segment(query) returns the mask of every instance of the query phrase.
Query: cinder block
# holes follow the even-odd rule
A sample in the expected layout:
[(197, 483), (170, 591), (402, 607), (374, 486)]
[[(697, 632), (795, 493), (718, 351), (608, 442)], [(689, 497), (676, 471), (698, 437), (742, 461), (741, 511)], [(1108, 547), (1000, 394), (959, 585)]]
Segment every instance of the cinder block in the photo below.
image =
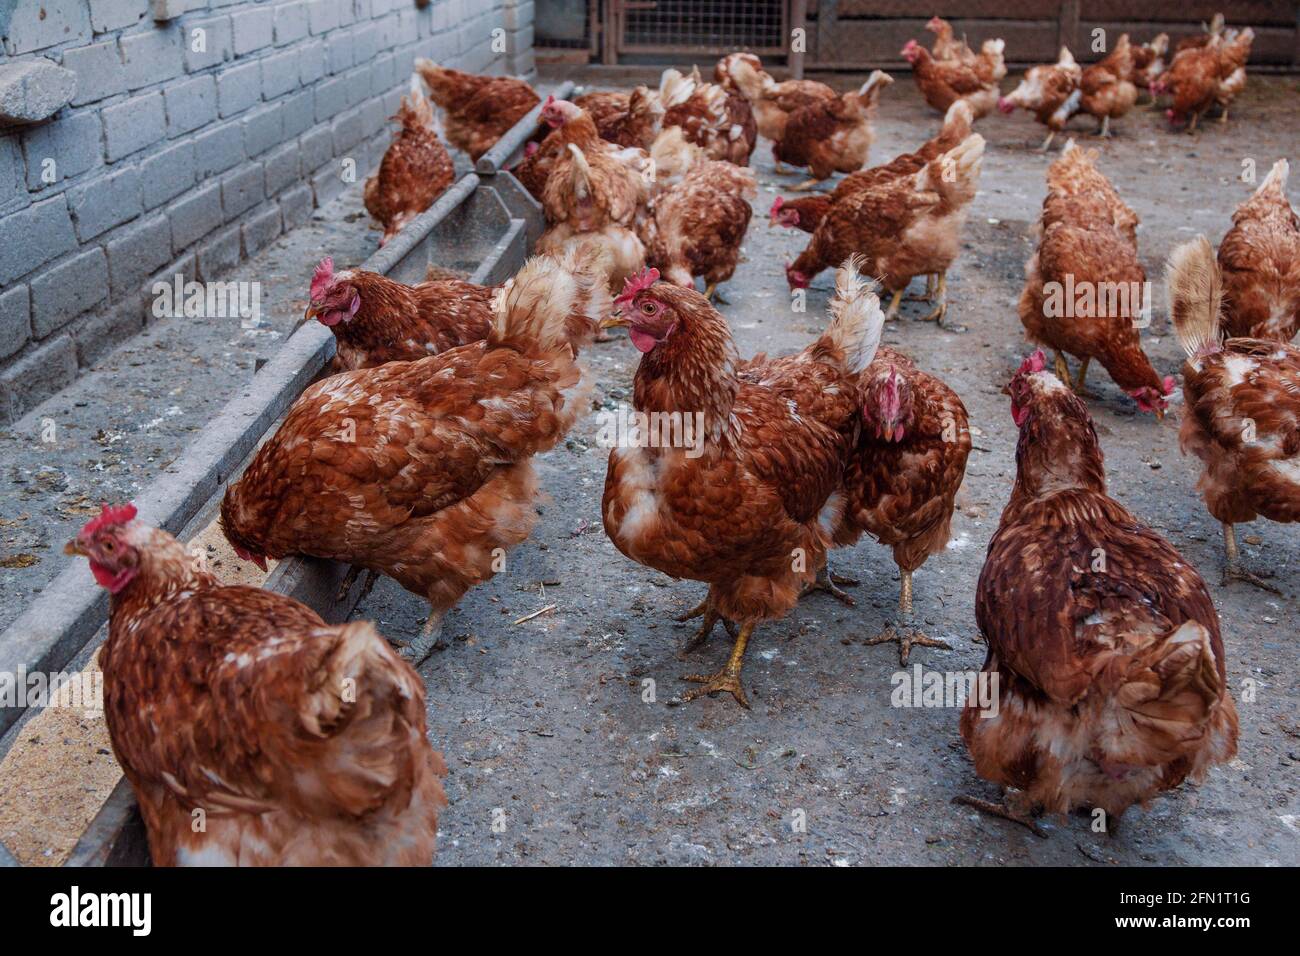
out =
[(297, 180), (299, 175), (299, 148), (297, 142), (288, 142), (267, 154), (263, 161), (265, 177), (265, 195), (270, 198)]
[(228, 174), (221, 181), (223, 211), (228, 222), (255, 205), (263, 199), (264, 178), (261, 164), (252, 163)]
[(363, 136), (369, 140), (374, 140), (386, 149), (388, 140), (382, 135), (388, 124), (390, 115), (386, 109), (382, 97), (376, 96), (362, 104), (361, 108), (363, 120)]
[(324, 125), (311, 130), (302, 136), (299, 143), (301, 158), (301, 168), (305, 171), (316, 170), (333, 158), (333, 134), (330, 125)]
[(145, 209), (152, 209), (192, 188), (195, 182), (195, 156), (193, 143), (187, 140), (146, 159), (141, 165), (142, 192)]
[(35, 191), (54, 184), (46, 181), (50, 177), (57, 183), (103, 164), (103, 135), (99, 112), (87, 111), (38, 126), (24, 132), (23, 145), (26, 161), (28, 187)]
[(281, 215), (279, 206), (271, 201), (242, 224), (242, 231), (244, 256), (250, 257), (269, 244), (281, 234)]
[(238, 224), (233, 224), (219, 231), (200, 246), (197, 256), (198, 275), (203, 280), (210, 281), (221, 276), (240, 261), (241, 245), (241, 232)]
[(353, 29), (353, 62), (358, 65), (367, 65), (371, 63), (379, 51), (379, 30), (374, 24), (367, 24)]
[(179, 253), (223, 224), (225, 220), (221, 199), (221, 187), (219, 182), (210, 182), (168, 206), (166, 214), (171, 227), (171, 246), (174, 253)]
[(0, 214), (13, 211), (29, 204), (31, 200), (24, 177), (25, 173), (24, 159), (17, 138), (13, 137), (0, 137)]
[(328, 38), (325, 45), (328, 73), (333, 74), (343, 73), (354, 65), (354, 35), (349, 31), (337, 31)]
[[(30, 297), (27, 285), (19, 285), (0, 294), (0, 359), (7, 358), (20, 350), (31, 339), (30, 322)], [(301, 188), (306, 189), (310, 207), (310, 189), (304, 184)]]
[(388, 92), (397, 82), (395, 69), (396, 59), (393, 54), (389, 53), (378, 56), (370, 67), (370, 92), (372, 96), (380, 96)]
[(63, 66), (77, 74), (76, 90), (72, 99), (73, 105), (82, 105), (121, 93), (126, 90), (126, 73), (115, 42), (104, 42), (65, 51), (62, 56)]
[(334, 152), (336, 156), (344, 156), (349, 154), (361, 141), (364, 135), (364, 124), (363, 109), (359, 107), (348, 111), (335, 119), (331, 125), (334, 142)]
[(241, 56), (273, 43), (274, 11), (268, 6), (261, 6), (232, 13), (231, 18), (233, 41), (233, 49), (236, 56)]
[(30, 409), (74, 380), (77, 372), (76, 350), (72, 339), (66, 335), (60, 335), (24, 356), (0, 374), (0, 416), (10, 421), (17, 420)]
[(260, 62), (262, 73), (262, 93), (265, 100), (270, 101), (290, 92), (298, 87), (299, 66), (299, 56), (297, 51), (290, 50), (277, 54), (264, 57)]
[(284, 120), (284, 135), (286, 139), (294, 138), (302, 134), (314, 124), (314, 92), (308, 88), (286, 99), (283, 104)]
[(69, 102), (75, 93), (77, 80), (76, 74), (44, 57), (37, 57), (25, 61), (0, 64), (0, 124), (21, 124), (38, 122), (48, 119)]
[(282, 46), (304, 38), (308, 33), (308, 4), (303, 0), (299, 2), (287, 3), (276, 7), (274, 11), (274, 41), (277, 46)]
[(370, 96), (369, 81), (369, 65), (363, 65), (352, 68), (340, 78), (345, 81), (344, 87), (347, 94), (347, 107), (353, 107), (360, 105)]
[(81, 368), (90, 367), (107, 355), (118, 345), (141, 331), (145, 326), (145, 313), (134, 303), (102, 309), (99, 313), (82, 318), (69, 330), (74, 340), (77, 360)]
[(163, 139), (166, 131), (166, 124), (163, 97), (161, 93), (155, 92), (142, 95), (102, 110), (107, 159), (112, 162), (138, 151)]
[(312, 177), (311, 181), (317, 207), (323, 206), (343, 193), (347, 185), (341, 177), (339, 164), (329, 163), (316, 172)]
[(79, 315), (93, 309), (108, 298), (109, 280), (106, 257), (103, 248), (93, 246), (46, 270), (31, 282), (31, 304), (33, 337), (43, 339)]
[(184, 57), (186, 71), (195, 72), (217, 65), (232, 58), (232, 41), (229, 17), (217, 17), (183, 24), (185, 38)]
[(148, 14), (150, 0), (89, 0), (89, 9), (93, 32), (97, 34), (119, 30), (136, 24)]
[(283, 141), (283, 105), (278, 103), (266, 105), (251, 111), (241, 119), (244, 131), (246, 152), (249, 157), (257, 156)]
[(324, 42), (316, 40), (303, 45), (299, 49), (299, 74), (302, 85), (310, 86), (326, 74), (327, 62), (326, 48)]
[(66, 196), (76, 228), (77, 237), (83, 243), (98, 236), (107, 230), (139, 215), (143, 207), (140, 167), (131, 166), (119, 169), (68, 189)]
[(317, 84), (315, 88), (315, 118), (319, 123), (331, 119), (348, 106), (347, 77), (336, 77)]
[(165, 26), (156, 26), (142, 32), (122, 36), (119, 40), (126, 77), (127, 88), (133, 90), (163, 82), (181, 74), (183, 69), (182, 50), (185, 39), (179, 27)]
[(300, 183), (282, 192), (279, 200), (284, 226), (286, 232), (309, 221), (314, 208), (313, 193), (310, 185), (306, 183)]
[(21, 241), (0, 241), (0, 284), (8, 285), (11, 281), (32, 271), (76, 247), (76, 240), (65, 196), (60, 195), (35, 203), (0, 219), (0, 235), (8, 237), (21, 237)]
[(171, 255), (170, 229), (165, 215), (157, 214), (128, 225), (115, 234), (107, 244), (111, 291), (114, 301), (137, 295), (141, 285), (148, 276), (167, 262)]
[(6, 29), (2, 31), (5, 37), (4, 49), (11, 57), (59, 45), (79, 45), (90, 41), (92, 34), (88, 5), (80, 2), (51, 3), (23, 2), (18, 4), (8, 3), (3, 6), (10, 14)]
[(245, 159), (243, 135), (241, 124), (235, 120), (195, 135), (196, 175), (201, 180), (230, 169)]
[(533, 24), (535, 15), (535, 3), (531, 0), (516, 0), (516, 2), (506, 4), (503, 10), (504, 18), (504, 26), (509, 30), (516, 30)]
[(309, 7), (309, 19), (310, 33), (314, 35), (325, 33), (338, 27), (340, 22), (341, 5), (335, 0), (314, 0)]
[(167, 122), (167, 134), (169, 138), (200, 128), (214, 121), (217, 117), (217, 93), (216, 82), (211, 75), (203, 75), (189, 80), (169, 85), (164, 91)]
[(260, 62), (252, 62), (222, 70), (217, 77), (218, 101), (219, 111), (222, 118), (227, 118), (242, 112), (260, 100), (262, 84)]

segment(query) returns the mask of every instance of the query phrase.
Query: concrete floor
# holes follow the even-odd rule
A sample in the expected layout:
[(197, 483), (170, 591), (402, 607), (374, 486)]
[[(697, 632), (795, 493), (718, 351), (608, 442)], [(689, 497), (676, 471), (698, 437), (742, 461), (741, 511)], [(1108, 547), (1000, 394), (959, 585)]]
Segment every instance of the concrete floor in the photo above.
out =
[[(1243, 530), (1250, 561), (1276, 569), (1282, 600), (1243, 585), (1219, 587), (1220, 534), (1194, 491), (1197, 467), (1177, 451), (1178, 409), (1161, 424), (1143, 415), (1098, 372), (1092, 403), (1114, 495), (1164, 534), (1204, 573), (1219, 603), (1234, 689), (1251, 677), (1260, 687), (1255, 703), (1241, 703), (1240, 755), (1234, 762), (1126, 817), (1117, 837), (1093, 834), (1084, 818), (1045, 821), (1050, 840), (949, 803), (959, 793), (996, 797), (995, 789), (976, 778), (958, 734), (956, 709), (895, 709), (889, 705), (897, 648), (862, 644), (891, 619), (899, 578), (887, 551), (869, 542), (839, 556), (836, 567), (863, 579), (854, 610), (820, 594), (757, 634), (744, 674), (754, 710), (743, 711), (726, 695), (671, 708), (683, 673), (716, 670), (729, 644), (720, 635), (685, 662), (676, 655), (687, 633), (670, 618), (695, 605), (704, 589), (640, 567), (618, 553), (601, 529), (600, 502), (608, 451), (596, 445), (596, 422), (589, 417), (540, 467), (551, 501), (533, 538), (513, 554), (506, 573), (468, 596), (444, 623), (447, 647), (425, 663), (431, 733), (451, 767), (439, 865), (520, 863), (833, 864), (1292, 864), (1300, 862), (1300, 728), (1295, 595), (1300, 593), (1297, 528), (1261, 523)], [(947, 671), (980, 668), (985, 652), (972, 622), (975, 582), (1014, 473), (1015, 432), (1001, 387), (1027, 350), (1015, 310), (1050, 158), (1034, 151), (1042, 136), (1027, 114), (980, 122), (989, 145), (961, 259), (949, 277), (951, 316), (971, 330), (958, 336), (906, 318), (888, 327), (885, 338), (954, 386), (969, 408), (976, 437), (950, 548), (916, 574), (917, 610), (929, 633), (949, 640), (954, 651), (917, 650), (912, 663)], [(1101, 167), (1143, 219), (1139, 248), (1149, 275), (1157, 280), (1171, 246), (1201, 230), (1217, 241), (1249, 187), (1234, 180), (1247, 154), (1265, 171), (1277, 156), (1297, 154), (1295, 80), (1253, 82), (1225, 129), (1212, 125), (1195, 137), (1171, 135), (1156, 114), (1141, 109), (1118, 125), (1116, 140), (1103, 146)], [(805, 316), (792, 314), (782, 268), (807, 241), (803, 233), (771, 230), (756, 214), (724, 308), (741, 353), (796, 351), (821, 331), (831, 274), (815, 283)], [(938, 123), (905, 75), (884, 96), (874, 163), (920, 144)], [(385, 580), (358, 611), (393, 636), (412, 634), (425, 616), (422, 602)], [(627, 402), (639, 354), (622, 338), (592, 351), (600, 405)], [(1169, 332), (1161, 291), (1147, 347), (1162, 374), (1178, 372), (1182, 354)], [(774, 175), (766, 142), (756, 150), (760, 214), (792, 179)], [(552, 603), (557, 609), (520, 625), (512, 622)]]

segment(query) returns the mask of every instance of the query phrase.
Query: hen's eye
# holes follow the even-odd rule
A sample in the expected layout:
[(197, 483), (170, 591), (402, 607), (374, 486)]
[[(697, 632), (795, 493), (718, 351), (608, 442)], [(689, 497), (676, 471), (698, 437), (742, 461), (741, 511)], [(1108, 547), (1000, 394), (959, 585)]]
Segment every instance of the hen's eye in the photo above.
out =
[(111, 551), (115, 548), (113, 542), (110, 540), (104, 542), (103, 547), (105, 551)]
[(656, 310), (656, 305), (651, 302), (642, 303), (641, 309), (644, 314), (653, 314)]

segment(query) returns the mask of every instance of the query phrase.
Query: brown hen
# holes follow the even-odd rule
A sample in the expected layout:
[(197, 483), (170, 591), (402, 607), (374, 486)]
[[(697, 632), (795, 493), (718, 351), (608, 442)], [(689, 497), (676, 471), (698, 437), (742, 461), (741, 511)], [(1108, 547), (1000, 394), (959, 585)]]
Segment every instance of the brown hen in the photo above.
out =
[(562, 262), (545, 257), (532, 258), (498, 295), (488, 338), (423, 359), (342, 373), (312, 385), (291, 407), (276, 434), (262, 446), (240, 479), (227, 489), (221, 505), (222, 530), (243, 556), (258, 558), (300, 554), (331, 558), (391, 576), (408, 590), (429, 600), (433, 611), (419, 640), (402, 652), (420, 659), (430, 652), (443, 615), (472, 587), (493, 577), (507, 549), (525, 540), (537, 520), (532, 456), (557, 444), (589, 403), (590, 380), (576, 360), (572, 328), (584, 327), (584, 337), (609, 308), (608, 292), (592, 264), (573, 255)]
[(428, 59), (416, 58), (414, 66), (428, 88), (432, 99), (444, 111), (443, 125), (448, 141), (476, 161), (540, 102), (540, 98), (526, 82), (511, 77), (475, 75), (437, 65)]
[(114, 752), (139, 802), (154, 865), (234, 866), (428, 865), (433, 857), (439, 810), (447, 804), (439, 781), (447, 769), (426, 738), (425, 691), (418, 674), (394, 652), (367, 621), (328, 626), (313, 610), (287, 597), (252, 587), (222, 585), (175, 537), (135, 519), (135, 507), (105, 508), (65, 549), (87, 557), (97, 582), (110, 591), (109, 635), (101, 651), (105, 716)]
[(380, 243), (381, 248), (411, 219), (428, 209), (453, 182), (454, 172), (451, 158), (433, 128), (433, 109), (418, 88), (418, 79), (413, 76), (411, 94), (403, 97), (401, 107), (394, 117), (401, 125), (383, 158), (376, 174), (367, 179), (364, 188), (365, 209), (380, 223), (383, 233)]
[(787, 614), (824, 559), (844, 499), (840, 489), (845, 457), (858, 428), (855, 376), (871, 361), (884, 320), (876, 298), (850, 265), (841, 271), (830, 327), (816, 342), (794, 357), (747, 365), (743, 375), (726, 322), (697, 291), (657, 282), (653, 270), (632, 283), (618, 301), (633, 344), (643, 353), (633, 384), (635, 410), (655, 417), (693, 415), (700, 427), (696, 443), (651, 442), (642, 447), (615, 447), (610, 456), (603, 501), (604, 526), (611, 540), (626, 557), (669, 575), (708, 583), (708, 596), (689, 617), (703, 616), (703, 625), (686, 648), (699, 647), (720, 618), (742, 625), (727, 664), (714, 675), (686, 677), (702, 685), (685, 699), (726, 691), (748, 708), (740, 671), (755, 625)]
[(1040, 351), (1024, 363), (1010, 385), (1013, 417), (1019, 429), (1016, 480), (979, 578), (975, 617), (989, 649), (982, 673), (990, 691), (983, 703), (969, 698), (961, 718), (961, 732), (980, 776), (1011, 790), (1006, 805), (960, 800), (1039, 830), (1030, 815), (1039, 810), (1062, 814), (1083, 807), (1113, 833), (1124, 811), (1232, 759), (1236, 751), (1237, 717), (1227, 680), (1219, 620), (1204, 580), (1179, 552), (1107, 494), (1102, 452), (1085, 406), (1048, 371)]

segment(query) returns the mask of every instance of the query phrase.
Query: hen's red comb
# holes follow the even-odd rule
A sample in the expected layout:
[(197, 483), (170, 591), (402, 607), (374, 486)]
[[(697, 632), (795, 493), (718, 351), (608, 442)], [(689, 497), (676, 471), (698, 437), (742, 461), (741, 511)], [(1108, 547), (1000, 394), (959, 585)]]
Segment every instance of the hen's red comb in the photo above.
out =
[(547, 99), (543, 105), (543, 110), (549, 107), (555, 103), (555, 98), (553, 94), (550, 94)]
[(783, 197), (777, 195), (769, 212), (769, 216), (773, 217), (777, 215), (784, 204)]
[(1030, 374), (1042, 371), (1046, 368), (1046, 358), (1044, 353), (1040, 348), (1023, 360), (1016, 374)]
[(1166, 376), (1163, 380), (1163, 394), (1166, 396), (1171, 395), (1174, 391), (1176, 387), (1176, 381), (1173, 376)]
[(332, 282), (334, 265), (332, 257), (328, 256), (322, 259), (314, 271), (310, 286), (310, 294), (312, 299), (321, 299), (327, 292)]
[(113, 507), (103, 502), (101, 514), (86, 524), (81, 531), (81, 535), (90, 535), (105, 526), (125, 524), (134, 519), (138, 513), (135, 505), (131, 503)]
[(658, 268), (643, 268), (640, 273), (626, 279), (623, 291), (614, 301), (615, 306), (620, 306), (632, 300), (636, 295), (652, 286), (661, 277)]

